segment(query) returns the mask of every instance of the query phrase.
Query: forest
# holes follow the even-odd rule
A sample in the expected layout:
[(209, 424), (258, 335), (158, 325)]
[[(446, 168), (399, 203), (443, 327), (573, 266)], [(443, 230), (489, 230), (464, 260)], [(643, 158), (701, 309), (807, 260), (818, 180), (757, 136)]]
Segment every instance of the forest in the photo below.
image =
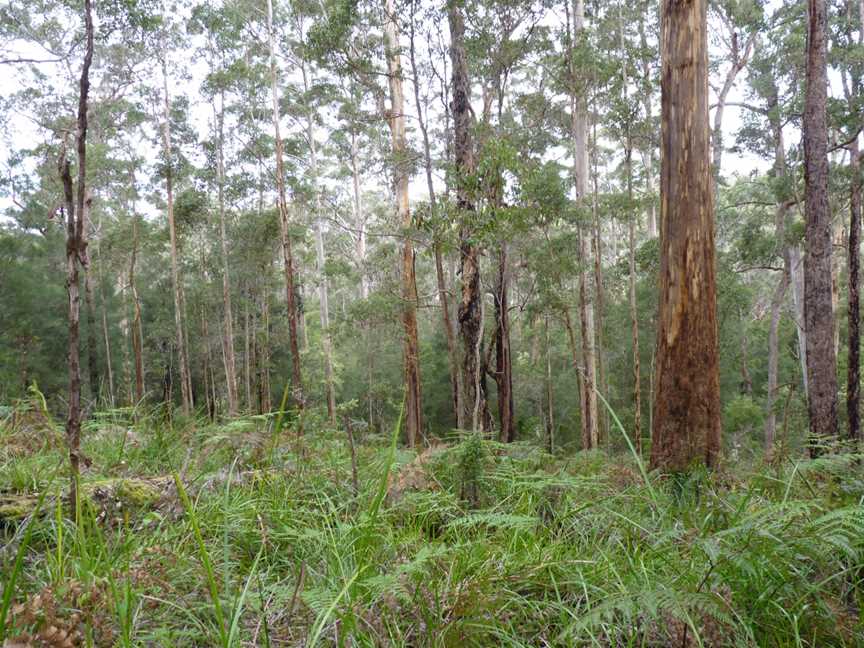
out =
[(861, 420), (861, 239), (864, 127), (864, 0), (0, 0), (0, 460), (0, 648), (169, 646), (864, 647), (864, 477)]

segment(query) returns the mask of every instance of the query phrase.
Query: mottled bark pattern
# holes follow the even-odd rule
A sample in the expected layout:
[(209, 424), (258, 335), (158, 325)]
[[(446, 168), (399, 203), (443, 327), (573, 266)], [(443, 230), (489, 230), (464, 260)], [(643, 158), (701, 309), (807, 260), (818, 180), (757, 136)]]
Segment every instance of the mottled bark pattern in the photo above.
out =
[(715, 464), (720, 450), (719, 352), (716, 312), (716, 291), (713, 201), (709, 139), (706, 15), (707, 0), (664, 0), (662, 7), (662, 76), (660, 284), (656, 357), (656, 381), (652, 433), (651, 467), (669, 471), (685, 471), (695, 463)]
[(405, 428), (409, 446), (415, 446), (422, 433), (422, 406), (416, 309), (418, 300), (416, 286), (414, 253), (410, 230), (413, 224), (409, 204), (409, 180), (406, 159), (407, 149), (401, 62), (399, 51), (399, 34), (394, 0), (386, 0), (385, 44), (387, 48), (388, 72), (391, 106), (389, 121), (392, 142), (393, 168), (397, 216), (403, 232), (402, 262), (401, 273), (402, 321), (404, 330), (403, 353), (404, 376), (406, 393), (405, 408)]
[[(827, 10), (825, 0), (808, 0), (808, 36), (805, 105), (802, 130), (805, 162), (805, 221), (804, 296), (804, 323), (806, 331), (806, 344), (808, 388), (808, 407), (811, 442), (837, 435), (837, 391), (836, 360), (834, 344), (834, 318), (832, 304), (832, 237), (828, 195), (827, 119), (826, 114), (827, 91), (826, 34)], [(811, 444), (811, 453), (816, 453), (816, 446)]]
[(482, 386), (482, 325), (482, 310), (480, 286), (480, 251), (473, 239), (473, 231), (470, 222), (475, 208), (467, 184), (467, 176), (474, 174), (475, 166), (471, 129), (470, 86), (464, 40), (464, 20), (459, 0), (449, 0), (448, 5), (448, 19), (451, 38), (452, 86), (453, 145), (457, 180), (457, 206), (462, 216), (462, 224), (460, 228), (460, 251), (462, 287), (458, 313), (459, 330), (462, 341), (463, 360), (462, 364), (464, 399), (464, 420), (486, 420), (487, 407)]

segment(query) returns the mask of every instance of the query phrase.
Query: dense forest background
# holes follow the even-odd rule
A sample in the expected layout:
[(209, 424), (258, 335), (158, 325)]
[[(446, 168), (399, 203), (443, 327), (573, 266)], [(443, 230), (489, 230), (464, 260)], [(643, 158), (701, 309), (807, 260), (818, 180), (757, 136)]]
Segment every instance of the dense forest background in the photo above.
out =
[[(87, 267), (82, 276), (81, 349), (85, 410), (163, 402), (218, 417), (277, 410), (294, 371), (302, 373), (287, 402), (303, 402), (307, 416), (334, 423), (348, 417), (377, 431), (398, 417), (405, 389), (403, 366), (405, 248), (415, 265), (420, 399), (419, 434), (428, 439), (473, 422), (471, 407), (455, 405), (464, 359), (459, 337), (464, 244), (470, 242), (479, 263), (479, 382), (484, 398), (479, 425), (555, 447), (625, 446), (609, 415), (613, 411), (629, 433), (648, 443), (652, 421), (659, 256), (660, 82), (657, 6), (649, 2), (562, 3), (511, 1), (466, 4), (464, 26), (474, 172), (457, 172), (449, 18), (439, 6), (413, 2), (389, 6), (351, 2), (300, 2), (267, 4), (234, 0), (222, 3), (98, 3), (89, 101)], [(725, 450), (732, 455), (760, 453), (768, 433), (791, 448), (802, 447), (807, 429), (803, 276), (804, 193), (801, 130), (805, 69), (807, 3), (716, 0), (708, 9), (711, 147), (715, 185), (720, 384)], [(0, 14), (0, 64), (6, 87), (0, 111), (4, 139), (0, 246), (0, 401), (11, 402), (37, 386), (55, 412), (65, 410), (67, 342), (63, 189), (56, 161), (67, 145), (72, 155), (79, 71), (84, 54), (79, 7), (68, 3), (6, 4)], [(847, 373), (850, 198), (857, 182), (864, 58), (861, 6), (851, 0), (828, 3), (830, 176), (835, 334), (839, 377)], [(390, 126), (395, 122), (387, 57), (400, 53), (405, 147), (394, 147)], [(299, 366), (293, 366), (285, 273), (285, 244), (291, 247)], [(410, 178), (408, 220), (396, 206), (402, 175)], [(572, 125), (583, 104), (586, 140), (580, 143)], [(574, 182), (575, 160), (585, 154), (588, 172)], [(510, 402), (509, 422), (501, 423), (501, 398)], [(609, 404), (591, 402), (589, 381)], [(468, 219), (460, 201), (467, 194), (473, 206)], [(284, 159), (276, 164), (277, 126)]]

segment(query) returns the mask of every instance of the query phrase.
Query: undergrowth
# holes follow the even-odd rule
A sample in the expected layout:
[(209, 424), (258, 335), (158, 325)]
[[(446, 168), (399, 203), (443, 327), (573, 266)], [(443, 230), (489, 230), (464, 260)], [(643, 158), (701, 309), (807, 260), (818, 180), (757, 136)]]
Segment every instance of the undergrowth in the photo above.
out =
[[(93, 418), (83, 434), (89, 465), (81, 480), (92, 485), (78, 526), (68, 521), (57, 494), (66, 481), (62, 443), (29, 438), (26, 429), (7, 418), (0, 429), (0, 498), (43, 497), (25, 514), (0, 520), (3, 548), (0, 558), (0, 644), (58, 646), (280, 646), (864, 646), (861, 616), (864, 545), (864, 482), (859, 462), (850, 455), (784, 461), (746, 474), (721, 472), (672, 483), (653, 474), (646, 479), (633, 457), (609, 457), (599, 452), (553, 457), (530, 444), (501, 445), (472, 435), (416, 453), (392, 445), (398, 433), (356, 439), (360, 492), (354, 493), (347, 434), (306, 423), (302, 438), (289, 426), (276, 438), (267, 417), (254, 417), (220, 425), (194, 420), (165, 421), (161, 413), (118, 410)], [(158, 497), (130, 503), (112, 481), (137, 479), (157, 489)]]

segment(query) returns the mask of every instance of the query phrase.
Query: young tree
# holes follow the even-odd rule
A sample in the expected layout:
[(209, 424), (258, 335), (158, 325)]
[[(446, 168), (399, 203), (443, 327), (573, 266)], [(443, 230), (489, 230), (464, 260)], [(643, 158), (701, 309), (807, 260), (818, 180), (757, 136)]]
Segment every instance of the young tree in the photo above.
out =
[(715, 250), (708, 111), (706, 0), (687, 2), (663, 2), (661, 21), (662, 73), (661, 182), (660, 283), (656, 359), (656, 381), (652, 435), (651, 466), (669, 471), (686, 471), (695, 463), (715, 465), (720, 449), (719, 349), (716, 310)]
[(75, 141), (77, 157), (77, 186), (74, 191), (70, 162), (66, 154), (65, 142), (62, 147), (59, 163), (59, 171), (64, 193), (64, 208), (66, 212), (66, 259), (68, 303), (68, 347), (69, 399), (66, 426), (66, 438), (70, 460), (70, 506), (74, 520), (78, 521), (78, 484), (81, 456), (80, 446), (81, 412), (80, 406), (81, 392), (79, 346), (80, 300), (79, 264), (86, 270), (89, 263), (86, 237), (91, 199), (86, 186), (87, 158), (88, 103), (90, 87), (90, 68), (92, 63), (94, 46), (94, 31), (91, 0), (84, 0), (85, 51), (80, 76)]

